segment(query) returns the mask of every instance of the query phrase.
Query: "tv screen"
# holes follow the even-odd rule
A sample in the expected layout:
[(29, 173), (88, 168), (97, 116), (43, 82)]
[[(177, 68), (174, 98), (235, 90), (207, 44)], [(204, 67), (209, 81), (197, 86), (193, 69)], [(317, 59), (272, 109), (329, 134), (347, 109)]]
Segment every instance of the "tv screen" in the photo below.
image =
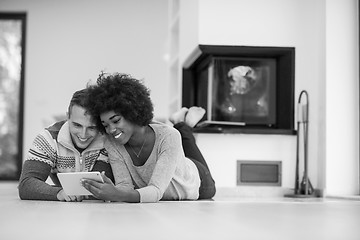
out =
[(206, 64), (199, 68), (196, 73), (198, 81), (196, 99), (197, 105), (204, 107), (207, 111), (206, 115), (198, 126), (209, 124), (242, 125), (265, 125), (270, 126), (276, 124), (276, 58), (258, 58), (236, 57), (212, 57)]

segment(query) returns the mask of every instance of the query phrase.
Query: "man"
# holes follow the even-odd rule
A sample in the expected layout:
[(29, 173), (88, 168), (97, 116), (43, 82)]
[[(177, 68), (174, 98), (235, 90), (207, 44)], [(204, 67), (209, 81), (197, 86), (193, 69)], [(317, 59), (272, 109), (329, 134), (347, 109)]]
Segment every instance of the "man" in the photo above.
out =
[[(19, 197), (24, 200), (82, 201), (84, 196), (69, 196), (65, 194), (56, 176), (57, 172), (71, 172), (104, 171), (107, 176), (113, 179), (113, 176), (106, 152), (103, 146), (103, 135), (99, 133), (95, 123), (84, 107), (84, 103), (86, 95), (86, 88), (74, 93), (69, 105), (67, 115), (68, 119), (64, 121), (54, 123), (53, 125), (45, 129), (35, 138), (32, 145), (27, 154), (26, 161), (24, 162), (18, 188), (19, 192)], [(46, 181), (50, 176), (55, 185), (49, 185)]]

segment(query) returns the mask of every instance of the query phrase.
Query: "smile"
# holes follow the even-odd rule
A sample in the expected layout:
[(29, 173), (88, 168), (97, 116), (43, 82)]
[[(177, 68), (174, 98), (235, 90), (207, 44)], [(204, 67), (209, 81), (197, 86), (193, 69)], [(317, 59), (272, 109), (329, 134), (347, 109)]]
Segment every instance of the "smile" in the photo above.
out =
[(78, 138), (81, 142), (85, 142), (89, 139), (88, 138), (84, 138), (78, 137)]
[(114, 136), (115, 139), (118, 139), (122, 134), (122, 132), (119, 133), (115, 135)]

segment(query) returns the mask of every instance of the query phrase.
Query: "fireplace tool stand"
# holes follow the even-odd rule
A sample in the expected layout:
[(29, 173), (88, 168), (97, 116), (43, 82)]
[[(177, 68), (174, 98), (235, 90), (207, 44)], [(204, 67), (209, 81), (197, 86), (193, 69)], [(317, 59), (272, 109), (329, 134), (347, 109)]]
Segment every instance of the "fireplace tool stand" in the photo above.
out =
[[(298, 101), (298, 109), (297, 131), (297, 135), (296, 160), (295, 185), (294, 194), (288, 194), (284, 197), (306, 198), (315, 197), (314, 189), (310, 181), (308, 174), (308, 137), (309, 115), (309, 99), (307, 91), (303, 90), (300, 94)], [(303, 142), (303, 154), (304, 170), (301, 182), (299, 176), (300, 166), (299, 168), (300, 162), (300, 147), (301, 139)], [(305, 96), (306, 98), (305, 104), (301, 99)]]

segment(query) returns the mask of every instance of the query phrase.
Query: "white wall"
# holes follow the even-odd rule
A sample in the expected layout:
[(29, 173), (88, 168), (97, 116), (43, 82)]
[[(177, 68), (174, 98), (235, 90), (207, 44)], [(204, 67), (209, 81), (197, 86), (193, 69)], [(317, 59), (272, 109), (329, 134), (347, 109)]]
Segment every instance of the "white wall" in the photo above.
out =
[(90, 79), (95, 80), (101, 70), (122, 72), (129, 73), (138, 78), (144, 78), (146, 85), (150, 88), (157, 117), (168, 117), (167, 92), (162, 89), (168, 89), (167, 72), (167, 66), (163, 58), (167, 33), (168, 4), (167, 0), (105, 0), (101, 1), (93, 0), (78, 0), (74, 1), (66, 0), (59, 1), (51, 0), (0, 0), (0, 11), (22, 11), (27, 12), (25, 90), (24, 155), (33, 139), (43, 126), (44, 122), (52, 115), (65, 114), (71, 96), (74, 91), (85, 87)]
[[(257, 0), (246, 1), (226, 0), (222, 1), (214, 0), (200, 0), (198, 15), (199, 28), (198, 35), (199, 43), (203, 44), (226, 45), (271, 46), (296, 47), (296, 54), (295, 79), (296, 85), (295, 94), (296, 98), (304, 88), (309, 92), (311, 105), (310, 104), (309, 160), (310, 164), (309, 171), (311, 182), (320, 189), (324, 183), (318, 183), (317, 174), (319, 164), (317, 155), (318, 149), (319, 135), (317, 125), (319, 117), (317, 111), (324, 102), (320, 102), (317, 96), (325, 79), (324, 68), (321, 64), (325, 57), (325, 5), (324, 1)], [(198, 134), (198, 141), (213, 169), (218, 186), (236, 186), (236, 160), (280, 160), (283, 164), (283, 187), (291, 189), (294, 185), (296, 141), (295, 136), (273, 135), (247, 135), (243, 134), (218, 136), (220, 135)], [(187, 50), (191, 47), (182, 46)]]
[(359, 88), (359, 48), (358, 1), (354, 0), (341, 1), (333, 0), (327, 0), (326, 21), (327, 25), (326, 32), (326, 99), (327, 103), (326, 108), (326, 138), (327, 142), (326, 155), (326, 177), (327, 193), (331, 195), (342, 195), (355, 194), (359, 192)]
[[(338, 193), (341, 187), (342, 193), (353, 194), (358, 194), (358, 149), (359, 124), (358, 115), (359, 110), (358, 99), (358, 65), (357, 31), (358, 27), (357, 12), (357, 2), (353, 0), (338, 1), (314, 0), (207, 0), (198, 0), (197, 36), (188, 38), (199, 39), (199, 44), (266, 46), (288, 46), (296, 48), (295, 92), (296, 102), (300, 92), (304, 89), (308, 91), (310, 99), (309, 148), (309, 175), (312, 183), (316, 188), (324, 190), (328, 185), (328, 193)], [(236, 160), (283, 160), (283, 187), (291, 189), (294, 185), (296, 142), (292, 136), (260, 135), (224, 135), (198, 134), (198, 143), (202, 148), (213, 170), (218, 186), (236, 186), (235, 172)], [(193, 41), (182, 41), (183, 56), (187, 56), (194, 47)], [(337, 158), (328, 162), (328, 167), (332, 172), (326, 179), (326, 155)], [(332, 110), (335, 104), (343, 106), (339, 115), (338, 110)], [(346, 119), (344, 124), (338, 125), (337, 118)], [(329, 77), (333, 79), (330, 88), (326, 88)], [(184, 34), (192, 33), (184, 27)], [(327, 145), (326, 142), (333, 142), (338, 144)], [(339, 178), (344, 179), (339, 183), (335, 183)], [(341, 60), (335, 55), (340, 52)], [(330, 118), (331, 126), (326, 127)], [(195, 29), (190, 24), (186, 28)], [(335, 64), (327, 65), (332, 60)], [(330, 109), (330, 114), (324, 115)], [(334, 126), (337, 130), (332, 132)], [(328, 140), (327, 135), (333, 139)], [(343, 159), (344, 154), (348, 160)], [(344, 75), (339, 73), (345, 71)]]
[[(181, 8), (181, 49), (180, 56), (183, 61), (197, 43), (206, 44), (229, 44), (259, 46), (296, 46), (296, 96), (304, 89), (308, 91), (310, 96), (310, 132), (309, 145), (310, 179), (317, 188), (327, 188), (328, 194), (358, 194), (358, 145), (359, 121), (358, 88), (358, 15), (357, 0), (183, 0)], [(69, 99), (74, 91), (85, 86), (89, 79), (95, 79), (100, 70), (128, 72), (139, 78), (143, 78), (152, 91), (156, 117), (166, 117), (168, 113), (167, 78), (167, 66), (163, 59), (168, 28), (167, 15), (168, 8), (166, 0), (79, 0), (75, 1), (35, 0), (0, 0), (0, 11), (24, 11), (28, 13), (27, 45), (26, 60), (24, 153), (27, 149), (33, 138), (43, 126), (43, 120), (52, 115), (65, 113)], [(236, 185), (236, 160), (283, 160), (283, 187), (293, 187), (295, 167), (295, 136), (230, 134), (198, 134), (198, 143), (209, 163), (218, 186), (232, 187)]]

